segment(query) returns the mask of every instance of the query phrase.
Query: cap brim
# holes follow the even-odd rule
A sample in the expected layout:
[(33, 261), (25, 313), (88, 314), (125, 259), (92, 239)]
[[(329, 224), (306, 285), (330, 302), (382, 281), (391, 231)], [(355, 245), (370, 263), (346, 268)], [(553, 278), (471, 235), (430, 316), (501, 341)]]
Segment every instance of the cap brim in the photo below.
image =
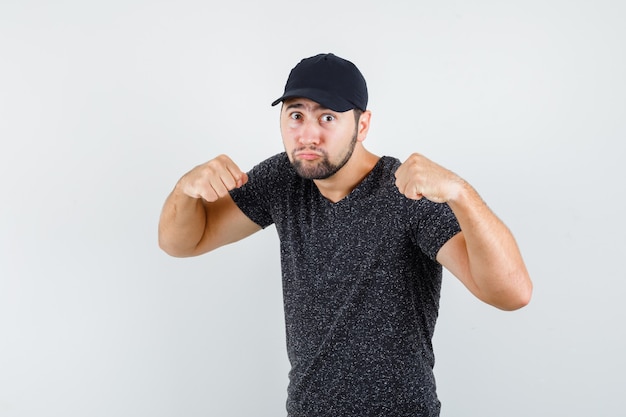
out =
[(314, 101), (324, 107), (337, 112), (343, 112), (351, 110), (357, 107), (350, 102), (334, 95), (332, 95), (324, 91), (315, 89), (296, 89), (287, 91), (279, 98), (272, 102), (272, 107), (283, 101), (294, 98), (305, 98)]

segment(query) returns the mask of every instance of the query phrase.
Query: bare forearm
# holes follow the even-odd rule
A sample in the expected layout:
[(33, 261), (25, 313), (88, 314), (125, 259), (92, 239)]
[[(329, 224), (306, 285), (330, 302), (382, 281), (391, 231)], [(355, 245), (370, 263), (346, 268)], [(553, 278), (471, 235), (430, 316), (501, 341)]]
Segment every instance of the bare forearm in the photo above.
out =
[(532, 290), (532, 285), (515, 239), (504, 223), (497, 218), (472, 187), (463, 181), (459, 181), (459, 192), (448, 203), (454, 212), (460, 224), (466, 244), (467, 251), (468, 267), (473, 281), (484, 300), (503, 309), (513, 309), (518, 308), (528, 303)]
[(517, 245), (510, 231), (491, 211), (472, 187), (457, 175), (419, 154), (414, 153), (396, 170), (396, 184), (400, 192), (408, 198), (415, 199), (426, 198), (437, 203), (448, 203), (460, 223), (462, 232), (448, 241), (438, 252), (437, 260), (463, 282), (474, 295), (486, 302), (502, 309), (509, 310), (520, 308), (529, 302), (532, 290), (532, 285)]
[(195, 249), (202, 238), (206, 224), (206, 213), (205, 208), (201, 199), (191, 197), (181, 192), (178, 185), (168, 197), (164, 205), (161, 215), (159, 225), (159, 245), (164, 251), (173, 256), (177, 256), (181, 257), (193, 255)]

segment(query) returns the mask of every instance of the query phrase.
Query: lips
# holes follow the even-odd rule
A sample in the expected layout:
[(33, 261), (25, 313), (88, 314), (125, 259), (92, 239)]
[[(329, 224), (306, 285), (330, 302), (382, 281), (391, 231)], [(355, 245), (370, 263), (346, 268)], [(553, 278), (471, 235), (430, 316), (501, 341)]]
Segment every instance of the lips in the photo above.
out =
[(312, 160), (317, 159), (323, 156), (323, 154), (319, 152), (311, 150), (301, 150), (294, 153), (295, 157), (306, 160)]

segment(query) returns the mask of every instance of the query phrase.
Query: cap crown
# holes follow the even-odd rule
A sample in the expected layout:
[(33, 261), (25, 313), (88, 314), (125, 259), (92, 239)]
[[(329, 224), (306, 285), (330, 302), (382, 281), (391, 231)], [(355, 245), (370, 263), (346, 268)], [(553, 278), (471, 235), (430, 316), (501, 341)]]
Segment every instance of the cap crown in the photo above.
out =
[(286, 99), (300, 97), (310, 99), (331, 110), (342, 112), (357, 108), (363, 110), (367, 109), (368, 95), (366, 82), (362, 74), (352, 62), (330, 53), (322, 54), (301, 60), (291, 71), (286, 84), (284, 94), (272, 103), (273, 106)]

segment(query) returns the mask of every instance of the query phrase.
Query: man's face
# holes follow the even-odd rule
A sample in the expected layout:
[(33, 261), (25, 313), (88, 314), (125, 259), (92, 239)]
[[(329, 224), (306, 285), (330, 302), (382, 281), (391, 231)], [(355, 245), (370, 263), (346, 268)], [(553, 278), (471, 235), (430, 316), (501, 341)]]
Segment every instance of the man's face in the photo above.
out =
[(283, 104), (281, 112), (280, 125), (285, 150), (295, 170), (301, 177), (309, 179), (326, 179), (333, 175), (347, 163), (351, 156), (357, 142), (357, 126), (353, 110), (345, 112), (337, 112), (324, 108), (312, 100), (301, 98), (286, 100)]

